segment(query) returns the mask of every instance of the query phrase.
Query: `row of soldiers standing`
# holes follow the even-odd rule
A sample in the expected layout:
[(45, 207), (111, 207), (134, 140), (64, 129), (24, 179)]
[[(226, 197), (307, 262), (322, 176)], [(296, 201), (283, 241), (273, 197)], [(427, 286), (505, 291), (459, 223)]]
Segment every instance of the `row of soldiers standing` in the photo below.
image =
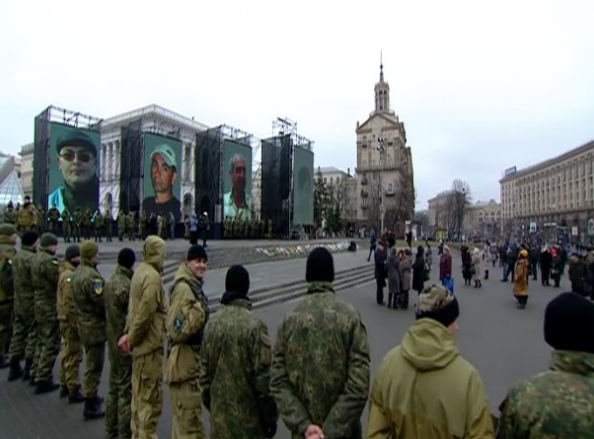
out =
[(261, 239), (265, 238), (269, 239), (273, 239), (273, 224), (271, 220), (246, 219), (226, 217), (224, 223), (224, 239)]

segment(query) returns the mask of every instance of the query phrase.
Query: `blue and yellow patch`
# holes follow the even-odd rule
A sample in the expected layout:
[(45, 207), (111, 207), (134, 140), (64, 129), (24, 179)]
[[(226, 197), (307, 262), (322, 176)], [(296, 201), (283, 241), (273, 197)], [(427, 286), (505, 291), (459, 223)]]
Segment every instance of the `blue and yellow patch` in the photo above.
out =
[(66, 282), (69, 283), (71, 282), (72, 276), (73, 275), (68, 275), (66, 278)]
[(93, 282), (93, 290), (95, 294), (100, 295), (103, 293), (103, 280), (101, 279), (95, 279)]

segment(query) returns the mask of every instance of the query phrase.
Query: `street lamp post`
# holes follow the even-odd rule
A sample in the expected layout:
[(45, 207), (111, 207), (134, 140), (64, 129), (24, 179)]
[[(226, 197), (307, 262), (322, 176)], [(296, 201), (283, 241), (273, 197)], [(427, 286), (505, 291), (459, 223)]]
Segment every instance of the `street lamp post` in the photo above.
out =
[(377, 149), (379, 152), (379, 179), (380, 201), (380, 211), (381, 229), (381, 233), (383, 233), (384, 227), (384, 220), (385, 214), (384, 201), (383, 178), (383, 163), (382, 161), (384, 149), (384, 140), (382, 137), (378, 137), (377, 140), (378, 144)]

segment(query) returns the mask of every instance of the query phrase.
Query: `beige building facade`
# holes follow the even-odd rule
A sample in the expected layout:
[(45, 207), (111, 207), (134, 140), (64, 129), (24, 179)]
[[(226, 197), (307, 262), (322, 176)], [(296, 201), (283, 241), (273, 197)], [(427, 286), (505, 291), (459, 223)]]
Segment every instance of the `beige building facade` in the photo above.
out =
[(501, 204), (494, 199), (487, 201), (479, 201), (469, 206), (465, 215), (463, 226), (464, 232), (467, 237), (490, 238), (499, 238), (500, 234), (501, 214)]
[(594, 140), (579, 147), (558, 156), (522, 170), (508, 169), (500, 182), (502, 213), (502, 228), (504, 233), (517, 235), (528, 232), (531, 223), (537, 224), (538, 233), (547, 233), (547, 229), (554, 229), (571, 237), (575, 241), (594, 240)]
[[(356, 130), (357, 142), (357, 217), (358, 222), (378, 226), (381, 222), (382, 210), (384, 215), (384, 223), (386, 227), (397, 226), (397, 234), (404, 234), (404, 223), (412, 219), (415, 203), (414, 178), (411, 148), (407, 144), (406, 131), (403, 123), (390, 107), (390, 86), (384, 79), (383, 64), (380, 68), (380, 80), (375, 86), (375, 109), (363, 123), (357, 122)], [(382, 199), (384, 203), (383, 210), (381, 205)]]
[(357, 186), (357, 179), (351, 175), (350, 168), (346, 172), (334, 167), (319, 167), (316, 173), (316, 177), (321, 176), (322, 180), (330, 190), (333, 200), (339, 203), (341, 210), (341, 218), (346, 222), (353, 222), (356, 220), (357, 210), (356, 212), (357, 200), (356, 192)]

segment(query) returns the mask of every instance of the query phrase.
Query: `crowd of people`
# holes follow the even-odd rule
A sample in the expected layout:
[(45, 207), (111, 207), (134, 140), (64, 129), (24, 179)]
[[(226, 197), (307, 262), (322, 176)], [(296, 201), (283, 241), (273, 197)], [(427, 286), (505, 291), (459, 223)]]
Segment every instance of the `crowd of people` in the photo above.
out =
[[(273, 438), (280, 418), (295, 438), (495, 438), (590, 437), (594, 428), (594, 343), (590, 333), (594, 330), (594, 304), (573, 292), (560, 294), (549, 303), (545, 312), (544, 339), (554, 349), (552, 369), (514, 386), (502, 403), (499, 420), (493, 416), (479, 372), (461, 356), (456, 344), (460, 307), (456, 296), (444, 285), (426, 284), (429, 266), (423, 246), (418, 250), (412, 269), (412, 289), (418, 292), (414, 308), (416, 319), (397, 346), (386, 354), (373, 381), (370, 375), (370, 349), (366, 327), (357, 309), (334, 294), (334, 260), (327, 248), (314, 248), (307, 258), (305, 277), (308, 293), (282, 317), (273, 346), (265, 323), (251, 313), (249, 272), (241, 265), (232, 266), (227, 273), (221, 310), (211, 316), (203, 287), (208, 260), (205, 247), (192, 245), (176, 273), (171, 291), (164, 290), (161, 276), (167, 243), (158, 236), (148, 236), (143, 247), (143, 261), (136, 266), (135, 252), (126, 247), (119, 252), (116, 272), (106, 281), (98, 271), (99, 247), (90, 241), (68, 246), (62, 261), (55, 259), (59, 239), (50, 233), (25, 232), (21, 237), (21, 248), (16, 250), (17, 230), (8, 223), (0, 225), (0, 253), (9, 256), (10, 270), (1, 267), (2, 304), (12, 303), (11, 313), (14, 330), (3, 342), (8, 348), (8, 381), (27, 380), (38, 395), (56, 391), (70, 403), (84, 403), (82, 416), (87, 419), (105, 418), (106, 434), (113, 438), (157, 438), (157, 425), (162, 413), (163, 383), (168, 386), (173, 410), (171, 438), (206, 438), (201, 414), (204, 406), (210, 413), (210, 438)], [(98, 394), (106, 347), (110, 365), (107, 402)], [(362, 431), (361, 418), (369, 400), (367, 432)], [(56, 383), (51, 373), (59, 356), (59, 379)], [(78, 372), (85, 351), (83, 383)], [(418, 267), (420, 282), (415, 283), (415, 263)], [(392, 250), (389, 258), (400, 257)], [(403, 261), (411, 254), (403, 251)]]

